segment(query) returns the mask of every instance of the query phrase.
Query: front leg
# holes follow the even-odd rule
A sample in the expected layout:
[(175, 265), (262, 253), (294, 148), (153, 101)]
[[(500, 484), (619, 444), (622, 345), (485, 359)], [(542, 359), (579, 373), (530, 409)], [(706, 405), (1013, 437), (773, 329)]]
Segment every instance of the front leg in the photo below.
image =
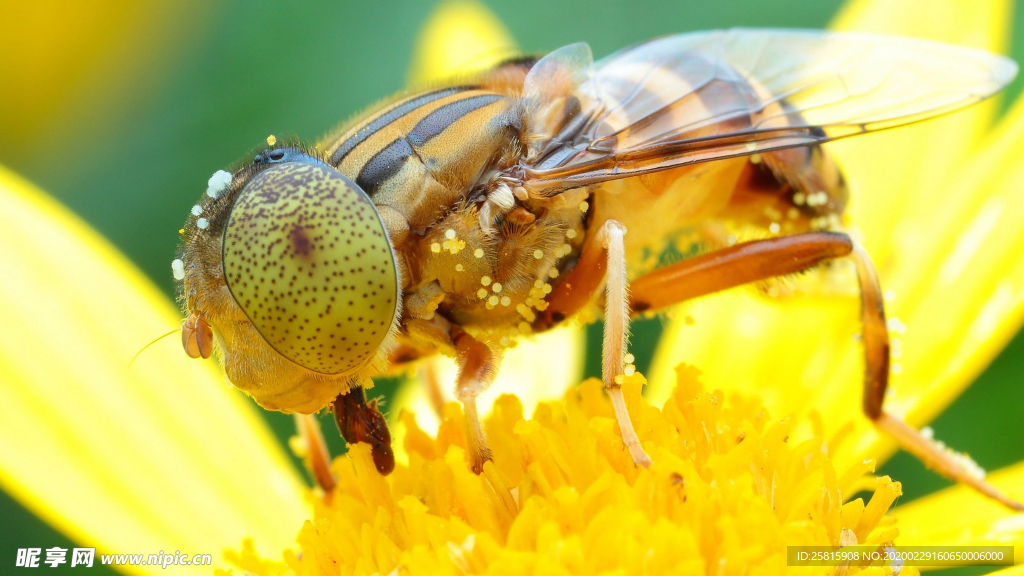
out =
[(456, 387), (456, 397), (463, 404), (466, 428), (467, 451), (473, 471), (478, 474), (482, 472), (484, 463), (491, 460), (491, 453), (486, 443), (477, 408), (477, 397), (490, 386), (497, 372), (499, 361), (498, 355), (487, 345), (473, 338), (458, 327), (452, 326), (451, 337), (456, 353), (456, 359), (459, 369)]
[(576, 266), (550, 295), (548, 307), (538, 319), (537, 325), (545, 329), (572, 315), (590, 301), (603, 282), (606, 286), (603, 350), (603, 382), (611, 400), (624, 444), (636, 464), (647, 468), (652, 461), (641, 445), (631, 421), (621, 387), (627, 350), (630, 317), (624, 241), (625, 227), (615, 220), (608, 220), (586, 243)]
[(499, 367), (500, 357), (492, 348), (469, 335), (459, 326), (452, 324), (440, 315), (435, 315), (431, 320), (411, 319), (406, 321), (406, 330), (411, 338), (455, 358), (458, 368), (455, 397), (463, 404), (466, 426), (467, 455), (474, 473), (482, 472), (484, 463), (492, 459), (487, 447), (477, 407), (477, 397), (491, 385)]

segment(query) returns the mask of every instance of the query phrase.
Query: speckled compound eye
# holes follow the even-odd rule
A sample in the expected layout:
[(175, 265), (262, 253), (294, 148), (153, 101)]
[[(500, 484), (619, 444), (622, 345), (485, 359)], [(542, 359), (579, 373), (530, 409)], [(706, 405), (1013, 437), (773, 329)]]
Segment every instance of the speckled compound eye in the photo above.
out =
[(354, 371), (370, 361), (389, 332), (398, 301), (398, 283), (394, 256), (380, 217), (365, 193), (354, 183), (326, 165), (309, 162), (287, 162), (263, 170), (246, 185), (234, 204), (224, 235), (224, 272), (231, 294), (265, 340), (284, 357), (314, 372), (337, 374)]

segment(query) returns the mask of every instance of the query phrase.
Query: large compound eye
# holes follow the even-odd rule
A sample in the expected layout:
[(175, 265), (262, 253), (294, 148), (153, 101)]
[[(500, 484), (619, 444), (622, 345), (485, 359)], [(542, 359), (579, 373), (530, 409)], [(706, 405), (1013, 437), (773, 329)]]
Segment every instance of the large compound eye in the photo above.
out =
[(365, 193), (354, 183), (325, 164), (295, 161), (271, 166), (255, 176), (241, 192), (234, 205), (224, 234), (224, 272), (231, 294), (265, 340), (284, 357), (312, 371), (331, 375), (356, 371), (371, 360), (389, 332), (398, 303), (398, 282), (394, 255), (379, 215)]

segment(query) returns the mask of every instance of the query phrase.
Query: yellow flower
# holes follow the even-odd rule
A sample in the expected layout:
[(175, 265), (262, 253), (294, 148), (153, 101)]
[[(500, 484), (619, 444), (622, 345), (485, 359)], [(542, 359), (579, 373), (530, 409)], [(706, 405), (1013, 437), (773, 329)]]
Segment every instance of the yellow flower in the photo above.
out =
[[(233, 561), (251, 574), (448, 574), (471, 573), (518, 574), (591, 574), (619, 571), (624, 574), (682, 574), (714, 572), (724, 574), (786, 572), (786, 546), (891, 545), (899, 530), (885, 512), (900, 494), (900, 484), (885, 477), (863, 482), (873, 463), (867, 459), (848, 469), (834, 469), (820, 430), (804, 442), (791, 441), (794, 419), (774, 419), (755, 402), (733, 402), (718, 392), (703, 392), (695, 369), (682, 367), (674, 394), (660, 411), (640, 399), (643, 377), (632, 377), (625, 387), (633, 417), (656, 464), (652, 469), (638, 469), (623, 449), (612, 408), (595, 378), (568, 392), (562, 402), (541, 403), (528, 421), (517, 396), (501, 395), (484, 425), (496, 457), (478, 477), (466, 467), (462, 413), (451, 403), (435, 440), (418, 428), (410, 412), (400, 416), (407, 433), (404, 448), (409, 460), (386, 479), (376, 473), (367, 445), (356, 445), (334, 465), (339, 484), (325, 501), (316, 501), (314, 513), (298, 535), (302, 554), (286, 552), (284, 565), (263, 561), (246, 549)], [(863, 486), (874, 491), (868, 502), (844, 498)]]
[[(1024, 544), (1024, 522), (959, 487), (886, 512), (901, 491), (897, 481), (871, 478), (872, 462), (893, 450), (858, 415), (860, 356), (849, 336), (856, 328), (856, 300), (844, 295), (806, 295), (767, 302), (759, 295), (708, 298), (692, 310), (695, 326), (673, 322), (655, 365), (648, 400), (640, 398), (641, 376), (626, 386), (631, 415), (657, 464), (651, 470), (637, 470), (622, 450), (608, 404), (595, 380), (566, 392), (561, 402), (537, 403), (539, 387), (557, 396), (580, 374), (570, 361), (558, 381), (543, 379), (540, 365), (577, 360), (582, 344), (576, 331), (562, 331), (539, 345), (526, 343), (507, 357), (503, 372), (520, 380), (495, 389), (522, 392), (536, 408), (528, 420), (519, 398), (499, 397), (485, 425), (497, 458), (477, 477), (463, 464), (461, 412), (449, 405), (434, 437), (423, 431), (409, 411), (399, 414), (406, 459), (389, 478), (378, 477), (365, 447), (357, 446), (333, 464), (339, 486), (309, 512), (302, 501), (308, 495), (253, 409), (210, 365), (188, 362), (175, 341), (162, 341), (128, 370), (123, 360), (177, 318), (172, 305), (105, 241), (26, 182), (0, 170), (0, 269), (15, 282), (2, 282), (0, 365), (5, 387), (0, 408), (0, 485), (36, 513), (83, 545), (99, 545), (98, 553), (174, 550), (215, 555), (251, 538), (230, 560), (251, 573), (434, 573), (495, 572), (589, 573), (615, 567), (624, 572), (783, 572), (785, 545), (871, 543), (937, 544), (991, 543)], [(1019, 183), (1024, 176), (1014, 159), (1024, 137), (1024, 103), (991, 130), (992, 103), (930, 124), (838, 144), (832, 148), (850, 172), (856, 196), (852, 217), (893, 295), (890, 307), (905, 326), (902, 367), (890, 400), (914, 424), (925, 423), (960, 391), (1020, 325), (1024, 263), (1014, 251), (1021, 243)], [(837, 26), (864, 29), (887, 22), (889, 32), (928, 36), (1000, 50), (1005, 43), (1006, 3), (993, 0), (981, 6), (865, 0), (848, 5)], [(455, 47), (479, 41), (481, 55), (502, 55), (512, 46), (507, 32), (477, 4), (443, 4), (427, 29), (415, 80), (426, 82), (485, 61)], [(1024, 487), (1024, 464), (995, 475), (994, 483), (1004, 489)], [(860, 489), (874, 493), (867, 502), (848, 499)], [(705, 372), (689, 368), (674, 369), (684, 359)], [(143, 565), (136, 573), (167, 573)], [(748, 362), (731, 362), (740, 349)]]

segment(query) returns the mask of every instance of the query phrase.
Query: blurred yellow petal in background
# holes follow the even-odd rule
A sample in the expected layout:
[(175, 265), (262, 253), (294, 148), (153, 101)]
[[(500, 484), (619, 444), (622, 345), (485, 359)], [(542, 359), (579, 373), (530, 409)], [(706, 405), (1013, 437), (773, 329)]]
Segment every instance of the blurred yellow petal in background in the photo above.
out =
[(62, 151), (59, 147), (86, 132), (100, 141), (105, 134), (115, 130), (122, 111), (117, 109), (118, 103), (131, 101), (133, 95), (158, 88), (163, 80), (158, 70), (172, 55), (175, 41), (179, 41), (187, 20), (191, 34), (201, 27), (212, 6), (207, 3), (189, 3), (186, 10), (176, 2), (157, 1), (140, 3), (129, 0), (102, 0), (87, 2), (64, 2), (60, 0), (41, 0), (37, 2), (4, 2), (0, 53), (5, 54), (2, 77), (6, 88), (0, 92), (0, 125), (5, 130), (0, 155), (6, 164), (21, 165), (23, 161)]
[[(280, 447), (244, 395), (228, 387), (216, 363), (191, 361), (183, 354), (177, 333), (146, 350), (129, 369), (130, 358), (153, 337), (180, 325), (181, 318), (170, 301), (112, 246), (64, 208), (9, 171), (0, 170), (0, 264), (5, 279), (0, 285), (0, 371), (4, 382), (0, 398), (0, 486), (36, 514), (84, 546), (98, 546), (97, 553), (156, 553), (161, 550), (211, 554), (219, 562), (223, 548), (238, 546), (244, 537), (253, 536), (258, 550), (279, 550), (293, 543), (295, 527), (306, 517), (302, 484)], [(137, 568), (138, 573), (160, 573), (159, 568)]]
[(479, 3), (461, 0), (448, 0), (433, 9), (429, 18), (417, 38), (413, 62), (408, 75), (410, 86), (423, 85), (485, 69), (505, 59), (518, 54), (515, 41), (503, 25), (492, 13)]

